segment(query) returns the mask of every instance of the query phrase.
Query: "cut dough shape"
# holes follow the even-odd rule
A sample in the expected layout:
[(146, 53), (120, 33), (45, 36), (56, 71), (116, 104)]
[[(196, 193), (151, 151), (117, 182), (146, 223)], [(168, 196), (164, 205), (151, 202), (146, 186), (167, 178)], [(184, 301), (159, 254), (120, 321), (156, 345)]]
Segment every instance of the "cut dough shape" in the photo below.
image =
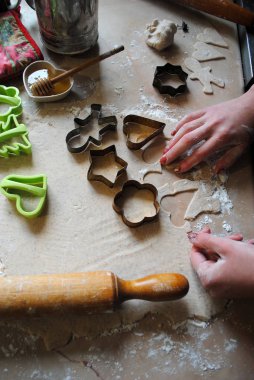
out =
[(196, 42), (194, 46), (195, 50), (196, 49), (192, 55), (192, 57), (202, 62), (202, 61), (206, 61), (220, 59), (224, 58), (225, 60), (225, 56), (219, 52), (219, 51), (205, 43), (201, 42)]
[(147, 45), (154, 48), (159, 51), (163, 50), (173, 44), (175, 34), (177, 30), (176, 24), (171, 21), (167, 20), (163, 20), (161, 21), (157, 19), (156, 19), (151, 22), (153, 23), (147, 25), (145, 33), (147, 38), (146, 41)]
[(205, 43), (210, 44), (221, 47), (228, 48), (228, 45), (222, 37), (215, 29), (211, 28), (205, 28), (203, 32), (197, 35), (197, 40)]
[(199, 214), (204, 213), (211, 213), (215, 214), (221, 212), (221, 206), (219, 200), (212, 197), (214, 190), (211, 184), (201, 181), (192, 181), (185, 179), (173, 182), (172, 184), (167, 184), (159, 189), (158, 190), (159, 195), (158, 196), (159, 201), (161, 202), (162, 198), (169, 195), (174, 195), (179, 193), (188, 191), (193, 190), (197, 190), (188, 206), (183, 219), (190, 221), (194, 220)]
[(218, 78), (211, 74), (212, 69), (209, 66), (202, 68), (201, 64), (195, 59), (193, 58), (186, 58), (184, 62), (186, 67), (191, 71), (194, 73), (190, 74), (189, 78), (193, 80), (199, 80), (203, 86), (203, 92), (207, 94), (213, 94), (213, 87), (212, 89), (211, 82), (219, 87), (223, 88), (225, 87), (225, 83), (222, 79)]

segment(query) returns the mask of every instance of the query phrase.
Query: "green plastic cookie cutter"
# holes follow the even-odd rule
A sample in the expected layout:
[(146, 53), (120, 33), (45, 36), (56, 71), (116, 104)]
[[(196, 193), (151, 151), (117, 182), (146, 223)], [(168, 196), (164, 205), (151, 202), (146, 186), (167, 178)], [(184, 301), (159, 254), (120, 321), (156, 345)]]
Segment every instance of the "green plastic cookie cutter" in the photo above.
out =
[[(16, 207), (18, 212), (22, 215), (28, 218), (33, 218), (40, 215), (41, 212), (45, 203), (47, 191), (47, 177), (42, 174), (34, 176), (25, 176), (12, 174), (7, 176), (1, 181), (0, 185), (0, 189), (3, 194), (10, 200), (16, 201)], [(26, 197), (29, 195), (33, 197), (39, 198), (37, 205), (37, 207), (32, 210), (25, 209), (22, 199), (22, 197)]]
[[(28, 132), (27, 127), (23, 124), (19, 124), (17, 119), (15, 115), (10, 115), (5, 123), (0, 121), (0, 157), (4, 157), (6, 158), (11, 154), (18, 155), (22, 152), (26, 154), (31, 154), (32, 147), (30, 142), (28, 138)], [(14, 141), (18, 138), (21, 141)]]
[(18, 116), (22, 113), (22, 108), (21, 99), (19, 96), (19, 92), (18, 88), (14, 87), (7, 87), (3, 85), (0, 85), (0, 104), (3, 103), (9, 105), (9, 109), (4, 113), (0, 113), (0, 121), (6, 122), (8, 118), (11, 114)]

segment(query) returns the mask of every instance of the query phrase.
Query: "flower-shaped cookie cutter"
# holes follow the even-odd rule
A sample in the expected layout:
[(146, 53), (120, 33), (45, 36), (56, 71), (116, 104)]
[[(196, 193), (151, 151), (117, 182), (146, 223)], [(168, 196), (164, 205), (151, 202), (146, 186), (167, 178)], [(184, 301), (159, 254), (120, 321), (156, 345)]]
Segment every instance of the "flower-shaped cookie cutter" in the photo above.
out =
[[(87, 179), (91, 181), (99, 181), (103, 183), (111, 188), (115, 185), (119, 177), (126, 173), (126, 169), (128, 165), (129, 164), (117, 155), (115, 144), (102, 150), (90, 150), (90, 162), (91, 164), (88, 171), (87, 175)], [(108, 155), (113, 155), (115, 163), (119, 165), (121, 167), (116, 173), (115, 179), (114, 182), (113, 182), (103, 175), (94, 173), (94, 160), (99, 157), (105, 157)]]
[[(188, 74), (184, 71), (183, 70), (181, 66), (173, 65), (169, 63), (168, 63), (163, 66), (157, 66), (155, 71), (153, 83), (153, 86), (157, 88), (161, 94), (167, 94), (173, 97), (179, 94), (181, 94), (185, 92), (187, 88), (186, 79), (187, 81)], [(175, 87), (165, 83), (171, 78), (173, 77), (177, 77), (183, 83)]]
[[(0, 186), (0, 190), (8, 199), (12, 201), (16, 201), (16, 207), (18, 212), (22, 215), (27, 218), (33, 218), (39, 216), (42, 210), (45, 203), (47, 191), (47, 177), (42, 174), (34, 176), (28, 176), (18, 175), (12, 174), (7, 176), (1, 181)], [(39, 200), (36, 208), (30, 211), (25, 209), (23, 203), (22, 199), (22, 195), (24, 192), (31, 195), (31, 196), (39, 198)]]
[[(18, 155), (22, 152), (26, 154), (31, 154), (31, 144), (28, 138), (28, 132), (27, 127), (23, 124), (19, 124), (16, 115), (9, 115), (6, 122), (0, 122), (0, 157), (5, 157), (6, 159), (10, 155)], [(18, 138), (21, 140), (19, 141), (14, 140), (12, 143), (12, 139), (17, 139)]]
[(0, 105), (1, 103), (5, 104), (9, 105), (9, 106), (8, 110), (4, 113), (0, 113), (0, 121), (5, 122), (6, 122), (9, 116), (13, 114), (14, 115), (19, 116), (22, 112), (22, 106), (21, 99), (19, 96), (19, 90), (15, 87), (7, 87), (3, 85), (0, 85)]
[[(155, 137), (163, 132), (163, 130), (166, 124), (164, 123), (147, 118), (140, 116), (131, 114), (126, 116), (123, 120), (123, 131), (124, 133), (127, 137), (126, 143), (129, 149), (136, 150), (140, 149)], [(135, 125), (142, 126), (149, 128), (152, 131), (148, 133), (150, 134), (140, 134), (140, 135), (137, 141), (132, 141), (130, 138), (130, 125), (135, 126)]]
[[(113, 208), (117, 213), (121, 215), (123, 221), (127, 226), (132, 227), (137, 227), (145, 223), (152, 221), (156, 219), (160, 210), (160, 204), (157, 200), (158, 192), (155, 186), (151, 184), (147, 183), (141, 183), (137, 181), (133, 180), (129, 180), (124, 183), (121, 191), (116, 194), (113, 203)], [(123, 204), (125, 194), (127, 193), (129, 188), (134, 188), (138, 191), (142, 190), (146, 190), (150, 191), (153, 195), (153, 203), (155, 211), (154, 215), (146, 216), (140, 220), (136, 222), (129, 220), (125, 215)]]
[[(67, 149), (72, 153), (81, 153), (87, 150), (90, 143), (94, 144), (96, 146), (101, 146), (102, 142), (102, 138), (105, 133), (109, 131), (115, 131), (117, 126), (117, 120), (115, 116), (110, 116), (102, 117), (101, 110), (102, 106), (99, 104), (91, 104), (91, 112), (88, 117), (84, 118), (85, 119), (75, 118), (74, 121), (78, 126), (78, 127), (74, 129), (67, 134), (66, 139)], [(82, 132), (93, 120), (97, 120), (99, 128), (98, 133), (98, 138), (94, 138), (93, 136), (89, 136), (85, 143), (80, 146), (74, 146), (73, 142), (76, 138), (80, 138)]]

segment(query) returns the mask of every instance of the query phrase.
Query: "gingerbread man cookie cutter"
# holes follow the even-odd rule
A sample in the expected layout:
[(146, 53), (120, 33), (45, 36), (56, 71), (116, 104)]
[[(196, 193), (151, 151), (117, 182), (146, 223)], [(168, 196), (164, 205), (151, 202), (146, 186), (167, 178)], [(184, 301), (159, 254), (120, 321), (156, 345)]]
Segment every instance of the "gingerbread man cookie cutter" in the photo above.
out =
[[(105, 133), (109, 131), (115, 131), (117, 126), (117, 120), (115, 116), (109, 116), (103, 117), (101, 111), (102, 106), (99, 104), (91, 104), (91, 112), (88, 117), (83, 119), (75, 118), (74, 121), (78, 126), (78, 127), (74, 129), (67, 134), (66, 139), (67, 149), (72, 153), (81, 153), (87, 150), (91, 143), (97, 146), (101, 146), (102, 142), (102, 138)], [(77, 138), (80, 139), (82, 133), (88, 126), (93, 120), (97, 120), (98, 126), (99, 127), (98, 134), (98, 138), (93, 137), (90, 134), (84, 144), (77, 146), (74, 144)]]

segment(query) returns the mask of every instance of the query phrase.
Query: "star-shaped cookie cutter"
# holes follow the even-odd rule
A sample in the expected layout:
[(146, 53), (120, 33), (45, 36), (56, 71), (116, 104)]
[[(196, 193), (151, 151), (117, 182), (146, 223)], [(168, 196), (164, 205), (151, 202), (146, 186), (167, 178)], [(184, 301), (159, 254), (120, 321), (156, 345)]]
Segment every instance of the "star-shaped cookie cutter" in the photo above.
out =
[[(18, 212), (22, 215), (27, 218), (33, 218), (39, 216), (45, 203), (47, 191), (47, 177), (43, 174), (32, 176), (28, 176), (18, 175), (12, 174), (7, 176), (1, 181), (0, 186), (0, 191), (10, 200), (16, 202), (16, 207)], [(25, 210), (22, 200), (22, 194), (24, 191), (34, 197), (38, 197), (39, 199), (37, 207), (32, 210)]]
[[(9, 115), (6, 122), (0, 122), (0, 157), (5, 157), (6, 159), (10, 155), (18, 155), (22, 152), (26, 154), (31, 154), (31, 144), (28, 138), (28, 132), (27, 127), (23, 124), (19, 124), (16, 116), (12, 114), (13, 115)], [(21, 139), (21, 142), (15, 141), (12, 144), (11, 140), (17, 138), (17, 137)]]
[[(91, 164), (88, 171), (87, 175), (87, 179), (91, 181), (98, 181), (103, 182), (103, 183), (111, 188), (115, 185), (118, 178), (123, 175), (122, 174), (126, 173), (126, 169), (128, 165), (129, 164), (117, 155), (115, 144), (104, 149), (100, 150), (90, 150), (90, 162)], [(111, 181), (106, 177), (100, 174), (94, 174), (93, 170), (94, 168), (94, 160), (98, 157), (104, 157), (109, 154), (113, 154), (115, 162), (121, 166), (121, 168), (117, 171), (116, 176), (114, 182)]]
[[(186, 82), (188, 75), (186, 72), (184, 72), (181, 66), (173, 65), (169, 63), (168, 63), (163, 66), (157, 66), (155, 71), (153, 83), (153, 86), (157, 88), (161, 94), (167, 94), (173, 97), (177, 95), (185, 92), (187, 88)], [(170, 79), (172, 76), (177, 77), (184, 83), (176, 87), (169, 85), (165, 84), (165, 79)]]
[[(102, 106), (99, 104), (91, 104), (91, 112), (89, 116), (83, 119), (75, 118), (74, 121), (78, 126), (78, 127), (74, 129), (67, 134), (66, 139), (67, 149), (72, 153), (80, 153), (86, 151), (90, 143), (94, 144), (96, 146), (101, 146), (102, 142), (102, 138), (105, 133), (109, 131), (115, 131), (117, 126), (117, 119), (114, 115), (110, 116), (103, 117), (101, 111)], [(93, 120), (97, 120), (99, 128), (98, 135), (97, 139), (92, 136), (89, 136), (85, 143), (80, 146), (73, 146), (73, 140), (80, 137), (82, 130), (86, 128)]]
[(22, 112), (22, 108), (21, 99), (19, 96), (19, 90), (15, 87), (7, 87), (3, 85), (0, 85), (0, 103), (3, 103), (9, 105), (9, 106), (8, 110), (4, 113), (0, 113), (0, 121), (2, 122), (6, 122), (9, 116), (13, 114), (14, 115), (19, 116)]

